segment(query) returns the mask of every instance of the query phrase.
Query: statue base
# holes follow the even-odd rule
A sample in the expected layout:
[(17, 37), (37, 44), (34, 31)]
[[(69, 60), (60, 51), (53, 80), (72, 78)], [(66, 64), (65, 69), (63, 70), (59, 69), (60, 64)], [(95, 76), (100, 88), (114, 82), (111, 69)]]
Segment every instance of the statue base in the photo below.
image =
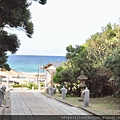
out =
[(90, 104), (84, 105), (86, 104), (82, 104), (83, 107), (90, 107)]

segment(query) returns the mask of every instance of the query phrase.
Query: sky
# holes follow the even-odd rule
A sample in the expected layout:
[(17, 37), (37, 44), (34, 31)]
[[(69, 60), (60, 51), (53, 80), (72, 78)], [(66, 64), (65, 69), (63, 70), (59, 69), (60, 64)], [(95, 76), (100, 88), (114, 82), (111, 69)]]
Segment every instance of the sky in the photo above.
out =
[(109, 22), (113, 24), (115, 23), (119, 24), (120, 12), (120, 0), (47, 0), (47, 4), (43, 5), (40, 4), (36, 2), (32, 2), (32, 4), (29, 9), (30, 9), (31, 13), (31, 19), (34, 25), (34, 33), (32, 37), (33, 38), (28, 38), (24, 32), (20, 31), (12, 30), (12, 32), (15, 32), (18, 36), (19, 40), (20, 38), (21, 45), (19, 49), (16, 53), (18, 55), (44, 55), (61, 56), (65, 56), (67, 52), (65, 48), (71, 44), (74, 48), (76, 44), (77, 45), (83, 45), (89, 37), (97, 32), (101, 32), (102, 28), (106, 26)]

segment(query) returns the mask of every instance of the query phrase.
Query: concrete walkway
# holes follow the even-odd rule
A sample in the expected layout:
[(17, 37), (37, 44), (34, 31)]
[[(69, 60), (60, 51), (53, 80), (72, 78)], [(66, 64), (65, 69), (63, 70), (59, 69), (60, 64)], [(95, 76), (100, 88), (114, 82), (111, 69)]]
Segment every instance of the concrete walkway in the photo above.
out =
[(83, 112), (83, 111), (78, 108), (69, 106), (51, 98), (49, 98), (40, 94), (41, 93), (36, 91), (32, 92), (34, 91), (26, 92), (28, 91), (24, 92), (18, 92), (12, 91), (11, 94), (11, 115), (85, 115), (87, 114)]
[(39, 91), (35, 91), (23, 89), (15, 89), (11, 91), (10, 91), (9, 95), (10, 101), (8, 100), (6, 103), (6, 109), (4, 110), (4, 114), (7, 115), (88, 115), (84, 112), (79, 108), (70, 106), (62, 103), (54, 99), (50, 98), (47, 97), (42, 95)]

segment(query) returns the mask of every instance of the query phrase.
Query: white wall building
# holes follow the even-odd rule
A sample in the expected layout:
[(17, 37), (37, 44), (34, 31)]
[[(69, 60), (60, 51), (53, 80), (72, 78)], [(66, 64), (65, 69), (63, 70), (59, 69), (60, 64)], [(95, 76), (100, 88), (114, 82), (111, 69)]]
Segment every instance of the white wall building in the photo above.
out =
[(56, 68), (60, 67), (62, 64), (62, 62), (52, 62), (54, 63), (50, 63), (44, 66), (44, 68), (46, 71), (45, 77), (46, 81), (46, 87), (54, 86), (53, 77), (54, 76), (56, 72)]

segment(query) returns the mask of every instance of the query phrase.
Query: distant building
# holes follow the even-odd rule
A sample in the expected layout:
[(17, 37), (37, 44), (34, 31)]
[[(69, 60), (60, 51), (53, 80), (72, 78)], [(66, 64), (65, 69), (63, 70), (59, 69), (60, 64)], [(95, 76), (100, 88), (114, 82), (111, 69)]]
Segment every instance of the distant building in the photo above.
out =
[(52, 62), (54, 63), (50, 63), (44, 66), (44, 68), (46, 71), (45, 77), (46, 81), (46, 86), (45, 84), (46, 87), (53, 86), (54, 86), (53, 80), (53, 76), (54, 76), (56, 72), (56, 68), (60, 67), (61, 65), (62, 67), (62, 62)]

